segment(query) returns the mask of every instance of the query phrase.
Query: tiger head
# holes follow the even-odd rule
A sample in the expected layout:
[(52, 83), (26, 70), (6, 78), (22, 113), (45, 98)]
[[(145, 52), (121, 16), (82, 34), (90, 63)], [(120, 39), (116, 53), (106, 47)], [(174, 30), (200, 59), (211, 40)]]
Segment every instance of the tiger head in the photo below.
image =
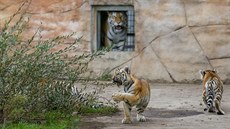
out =
[(215, 75), (217, 75), (217, 71), (215, 70), (200, 70), (199, 72), (201, 76), (202, 81), (203, 80), (207, 77), (217, 76)]
[(112, 28), (115, 33), (119, 33), (126, 29), (127, 27), (127, 17), (125, 12), (121, 12), (115, 11), (113, 12), (108, 12), (108, 23), (111, 28), (112, 26)]
[(125, 86), (129, 84), (130, 82), (131, 80), (132, 82), (130, 75), (130, 69), (127, 67), (126, 67), (122, 69), (118, 68), (114, 71), (114, 74), (112, 80), (114, 81), (112, 82), (118, 85), (116, 86), (124, 85)]

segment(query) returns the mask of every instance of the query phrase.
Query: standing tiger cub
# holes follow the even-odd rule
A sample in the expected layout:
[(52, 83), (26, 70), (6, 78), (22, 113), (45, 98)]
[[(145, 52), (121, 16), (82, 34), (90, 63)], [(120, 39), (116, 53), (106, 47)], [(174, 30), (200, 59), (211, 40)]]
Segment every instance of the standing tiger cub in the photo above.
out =
[(203, 93), (202, 95), (203, 101), (207, 107), (207, 108), (204, 109), (204, 111), (208, 110), (208, 112), (216, 112), (217, 109), (217, 115), (223, 115), (225, 114), (223, 110), (222, 111), (220, 104), (221, 106), (221, 102), (223, 91), (223, 84), (220, 78), (217, 74), (215, 70), (200, 70), (199, 73), (200, 71), (201, 78), (203, 82)]
[(146, 121), (146, 119), (144, 115), (142, 114), (147, 106), (150, 100), (150, 87), (147, 81), (142, 79), (137, 78), (135, 75), (131, 74), (130, 70), (128, 67), (124, 67), (126, 68), (120, 69), (119, 68), (115, 70), (113, 78), (113, 83), (117, 84), (118, 86), (123, 85), (124, 87), (124, 92), (126, 93), (121, 93), (119, 92), (112, 95), (113, 100), (118, 102), (122, 101), (123, 102), (124, 118), (122, 121), (123, 124), (127, 124), (132, 123), (131, 116), (131, 110), (133, 106), (136, 106), (138, 112), (136, 117), (138, 122), (139, 121), (142, 122)]

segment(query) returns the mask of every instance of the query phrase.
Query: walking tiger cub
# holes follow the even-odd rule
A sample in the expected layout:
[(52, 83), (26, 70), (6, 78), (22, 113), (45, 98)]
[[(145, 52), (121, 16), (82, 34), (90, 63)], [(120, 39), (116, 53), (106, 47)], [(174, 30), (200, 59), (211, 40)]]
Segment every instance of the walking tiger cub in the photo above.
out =
[(122, 121), (123, 125), (124, 124), (132, 123), (131, 116), (131, 110), (133, 106), (136, 106), (137, 110), (137, 121), (143, 122), (147, 120), (146, 119), (144, 115), (142, 114), (147, 106), (149, 102), (150, 98), (150, 87), (147, 81), (137, 78), (135, 75), (131, 74), (130, 70), (128, 67), (124, 67), (126, 68), (120, 69), (119, 68), (115, 70), (113, 78), (113, 83), (117, 84), (118, 86), (123, 85), (124, 87), (124, 92), (126, 93), (121, 93), (119, 92), (112, 95), (113, 100), (118, 102), (122, 101), (123, 102), (124, 118)]
[(112, 50), (114, 50), (123, 51), (125, 46), (127, 35), (127, 16), (125, 12), (119, 11), (114, 11), (112, 12), (108, 12), (108, 16), (107, 21), (105, 24), (104, 29), (104, 39), (103, 37), (104, 42), (104, 46), (107, 47), (111, 47), (112, 45)]
[(201, 79), (203, 80), (203, 93), (202, 95), (203, 101), (207, 107), (207, 108), (204, 109), (204, 111), (208, 110), (208, 112), (215, 112), (217, 109), (217, 114), (219, 115), (223, 115), (225, 114), (223, 110), (222, 111), (220, 104), (221, 106), (221, 102), (223, 91), (223, 84), (220, 78), (217, 74), (215, 70), (200, 70)]

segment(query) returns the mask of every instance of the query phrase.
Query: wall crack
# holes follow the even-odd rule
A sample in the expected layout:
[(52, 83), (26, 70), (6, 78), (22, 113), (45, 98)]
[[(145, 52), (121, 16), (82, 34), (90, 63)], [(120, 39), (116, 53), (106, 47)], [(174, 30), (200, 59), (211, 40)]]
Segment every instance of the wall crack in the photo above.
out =
[(173, 77), (171, 73), (169, 71), (165, 65), (161, 60), (158, 54), (157, 54), (152, 46), (150, 46), (152, 50), (155, 54), (161, 64), (164, 68), (168, 74), (170, 78), (172, 81), (172, 82), (176, 83), (177, 82)]
[(193, 28), (194, 26), (194, 28), (197, 27), (203, 27), (216, 26), (225, 26), (230, 25), (230, 23), (225, 23), (227, 24), (214, 24), (200, 25), (190, 25), (189, 27)]
[[(182, 29), (186, 27), (185, 25), (183, 26), (181, 26), (177, 28), (172, 31), (171, 31), (168, 33), (157, 36), (154, 38), (144, 47), (136, 54), (138, 55), (135, 55), (126, 61), (116, 66), (109, 71), (107, 72), (109, 73), (115, 69), (121, 66), (137, 57), (148, 47), (155, 41), (160, 38), (170, 34), (174, 32)], [(176, 81), (168, 71), (168, 73), (173, 82), (177, 82)], [(155, 51), (154, 53), (156, 54)]]
[(204, 50), (199, 41), (195, 35), (190, 28), (191, 27), (188, 27), (194, 38), (201, 49), (204, 54), (204, 55), (212, 69), (214, 69), (214, 68), (211, 63), (208, 57), (207, 56), (207, 55)]
[(213, 60), (224, 59), (230, 59), (230, 57), (218, 57), (216, 58), (209, 58), (209, 60)]
[(187, 15), (186, 6), (184, 0), (182, 0), (183, 5), (184, 9), (184, 12), (186, 25), (188, 25), (188, 19)]

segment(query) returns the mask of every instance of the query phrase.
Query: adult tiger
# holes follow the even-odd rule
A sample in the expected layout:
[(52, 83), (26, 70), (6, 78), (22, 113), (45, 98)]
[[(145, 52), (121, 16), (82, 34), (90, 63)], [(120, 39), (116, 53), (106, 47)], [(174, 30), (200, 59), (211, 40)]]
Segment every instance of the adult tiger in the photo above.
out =
[(204, 109), (204, 111), (208, 110), (208, 112), (215, 112), (215, 109), (217, 109), (217, 114), (219, 115), (223, 115), (225, 114), (223, 110), (222, 110), (220, 106), (223, 92), (223, 84), (220, 78), (217, 74), (216, 71), (212, 70), (200, 70), (201, 79), (203, 80), (203, 93), (202, 95), (203, 101), (207, 107), (207, 108)]
[(124, 124), (132, 123), (131, 116), (131, 110), (133, 106), (136, 106), (137, 110), (137, 121), (143, 122), (147, 120), (146, 119), (144, 115), (142, 114), (147, 106), (150, 100), (150, 87), (147, 81), (142, 79), (137, 78), (135, 75), (131, 74), (130, 70), (128, 67), (124, 67), (126, 68), (120, 69), (119, 68), (115, 70), (113, 78), (112, 77), (113, 82), (119, 86), (122, 85), (124, 86), (124, 93), (119, 92), (112, 95), (113, 100), (118, 102), (123, 101), (124, 118), (122, 121), (123, 125)]
[(107, 21), (105, 24), (104, 31), (104, 46), (107, 47), (111, 47), (112, 45), (112, 50), (117, 50), (121, 51), (124, 50), (125, 45), (126, 41), (127, 33), (127, 16), (125, 12), (115, 11), (111, 12), (108, 12), (108, 16)]

